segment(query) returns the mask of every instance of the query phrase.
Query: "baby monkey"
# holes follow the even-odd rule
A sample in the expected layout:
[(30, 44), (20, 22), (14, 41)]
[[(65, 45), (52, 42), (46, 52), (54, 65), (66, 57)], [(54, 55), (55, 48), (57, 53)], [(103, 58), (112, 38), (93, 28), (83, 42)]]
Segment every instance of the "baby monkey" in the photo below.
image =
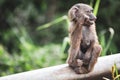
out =
[(80, 74), (84, 74), (89, 72), (93, 70), (95, 64), (100, 54), (102, 49), (100, 43), (99, 45), (98, 38), (96, 32), (96, 27), (95, 25), (96, 17), (93, 13), (93, 10), (91, 6), (81, 3), (78, 3), (71, 7), (68, 13), (68, 15), (70, 22), (69, 32), (70, 42), (69, 54), (68, 57), (67, 62), (69, 65), (69, 66), (73, 68), (76, 73)]

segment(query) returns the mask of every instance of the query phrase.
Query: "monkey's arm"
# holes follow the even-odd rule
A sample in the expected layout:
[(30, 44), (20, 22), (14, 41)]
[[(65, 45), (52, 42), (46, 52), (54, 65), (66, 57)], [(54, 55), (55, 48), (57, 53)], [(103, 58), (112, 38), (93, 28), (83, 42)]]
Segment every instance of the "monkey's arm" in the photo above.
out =
[[(69, 65), (70, 63), (70, 65), (76, 62), (77, 59), (76, 58), (78, 54), (80, 46), (82, 33), (82, 26), (84, 25), (78, 24), (76, 26), (74, 25), (75, 28), (74, 31), (70, 32), (70, 46), (68, 58), (67, 61)], [(74, 66), (76, 66), (75, 64)]]
[(91, 55), (91, 59), (89, 63), (88, 71), (91, 71), (94, 67), (94, 66), (97, 61), (98, 57), (99, 57), (102, 50), (101, 44), (100, 46), (97, 42), (93, 47), (92, 54)]
[(81, 42), (82, 34), (82, 27), (84, 23), (86, 17), (82, 12), (81, 14), (80, 10), (78, 6), (74, 6), (69, 10), (68, 15), (69, 19), (71, 22), (71, 24), (69, 30), (70, 42), (70, 46), (69, 53), (67, 61), (69, 65), (77, 66), (76, 65), (77, 60), (76, 57), (78, 56)]

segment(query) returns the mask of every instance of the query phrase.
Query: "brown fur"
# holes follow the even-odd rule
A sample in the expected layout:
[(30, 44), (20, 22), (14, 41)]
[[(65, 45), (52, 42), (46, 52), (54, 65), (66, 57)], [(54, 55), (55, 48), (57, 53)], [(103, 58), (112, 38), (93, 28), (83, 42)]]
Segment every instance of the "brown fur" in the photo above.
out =
[(95, 22), (96, 18), (92, 12), (92, 7), (89, 7), (91, 6), (85, 4), (79, 3), (80, 4), (76, 4), (69, 10), (68, 15), (68, 16), (70, 20), (69, 34), (70, 40), (70, 46), (69, 53), (67, 61), (70, 67), (72, 67), (76, 73), (87, 73), (91, 71), (93, 69), (98, 57), (100, 54), (102, 47), (101, 49), (101, 45), (99, 45), (98, 38), (96, 32)]

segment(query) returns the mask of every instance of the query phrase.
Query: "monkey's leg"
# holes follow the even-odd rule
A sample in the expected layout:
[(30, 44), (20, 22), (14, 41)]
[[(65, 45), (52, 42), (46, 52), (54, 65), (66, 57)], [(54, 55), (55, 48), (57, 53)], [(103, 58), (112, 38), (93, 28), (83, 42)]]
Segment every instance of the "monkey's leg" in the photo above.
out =
[[(71, 57), (70, 56), (72, 56), (72, 58), (74, 57), (72, 55), (69, 55), (69, 56), (68, 58), (67, 61), (70, 67), (75, 68), (75, 67), (79, 67), (83, 65), (83, 62), (82, 59), (80, 57), (82, 57), (83, 56), (83, 53), (79, 51), (76, 55), (75, 59), (73, 61), (69, 62), (71, 60)], [(73, 55), (75, 55), (74, 53)], [(71, 54), (72, 54), (72, 53)]]
[(96, 63), (98, 58), (100, 54), (102, 49), (101, 45), (97, 44), (95, 44), (93, 48), (91, 59), (89, 64), (88, 69), (89, 72), (93, 70), (92, 69), (94, 68), (95, 63)]
[(84, 61), (83, 64), (81, 67), (77, 67), (74, 69), (76, 73), (80, 74), (84, 74), (89, 72), (93, 70), (91, 69), (93, 69), (98, 57), (99, 57), (101, 50), (102, 50), (101, 45), (97, 45), (99, 44), (95, 45), (94, 46), (92, 50), (91, 56), (89, 64), (84, 64)]
[(76, 57), (78, 54), (78, 52), (79, 48), (73, 49), (75, 48), (70, 47), (68, 56), (67, 61), (67, 62), (69, 65), (70, 66), (76, 66), (76, 59), (77, 61)]

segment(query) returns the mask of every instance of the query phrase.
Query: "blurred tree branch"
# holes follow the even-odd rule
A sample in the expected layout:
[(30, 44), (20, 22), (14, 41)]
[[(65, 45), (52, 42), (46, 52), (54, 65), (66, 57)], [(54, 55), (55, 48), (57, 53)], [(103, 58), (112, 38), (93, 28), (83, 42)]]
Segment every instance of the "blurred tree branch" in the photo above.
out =
[(52, 67), (45, 68), (37, 70), (30, 71), (21, 73), (8, 76), (2, 77), (1, 76), (0, 80), (15, 80), (13, 79), (22, 80), (74, 80), (78, 79), (83, 80), (102, 80), (103, 78), (107, 78), (112, 79), (112, 67), (115, 63), (118, 70), (119, 72), (120, 70), (120, 54), (116, 54), (114, 55), (113, 55), (102, 57), (99, 58), (97, 64), (95, 66), (94, 70), (91, 72), (87, 74), (76, 74), (73, 70), (69, 68), (67, 64), (60, 65)]

